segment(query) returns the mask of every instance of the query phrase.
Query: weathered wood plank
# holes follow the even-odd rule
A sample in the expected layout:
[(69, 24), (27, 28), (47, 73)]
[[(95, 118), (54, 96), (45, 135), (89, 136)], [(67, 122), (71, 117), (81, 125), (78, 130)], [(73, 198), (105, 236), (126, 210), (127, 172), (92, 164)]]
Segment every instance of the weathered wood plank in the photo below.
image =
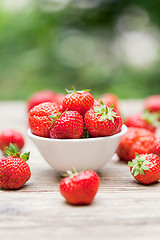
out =
[[(3, 239), (8, 235), (8, 237), (17, 236), (20, 234), (24, 234), (23, 238), (27, 240), (27, 236), (31, 238), (39, 237), (39, 239), (44, 239), (41, 234), (45, 234), (48, 240), (55, 236), (64, 237), (68, 239), (77, 236), (76, 238), (81, 239), (82, 237), (85, 239), (94, 239), (98, 237), (113, 239), (117, 237), (121, 238), (120, 234), (124, 234), (124, 238), (139, 239), (145, 236), (146, 239), (149, 239), (148, 234), (152, 234), (153, 229), (158, 232), (160, 220), (160, 213), (157, 209), (159, 202), (159, 193), (151, 194), (153, 193), (143, 193), (138, 192), (137, 194), (129, 192), (113, 193), (102, 193), (99, 191), (93, 204), (89, 206), (79, 207), (75, 207), (65, 203), (58, 193), (25, 193), (9, 192), (3, 193), (3, 198), (0, 199), (6, 202), (0, 205), (0, 233)], [(89, 231), (91, 235), (88, 237)], [(157, 237), (155, 233), (153, 237)], [(129, 233), (129, 228), (131, 232)], [(126, 236), (126, 231), (128, 232)]]

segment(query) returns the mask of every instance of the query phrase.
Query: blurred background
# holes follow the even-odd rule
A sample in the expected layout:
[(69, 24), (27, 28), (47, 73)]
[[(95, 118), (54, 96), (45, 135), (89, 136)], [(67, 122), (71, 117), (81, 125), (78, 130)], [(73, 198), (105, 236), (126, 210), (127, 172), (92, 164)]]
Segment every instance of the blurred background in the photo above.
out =
[(116, 94), (120, 99), (139, 98), (144, 98), (151, 95), (160, 93), (160, 1), (132, 0), (133, 1), (113, 0), (0, 0), (0, 100), (25, 100), (35, 92), (45, 89), (50, 89), (59, 92), (65, 92), (65, 88), (71, 89), (73, 84), (78, 89), (91, 89), (92, 94), (96, 97), (102, 94), (109, 92)]

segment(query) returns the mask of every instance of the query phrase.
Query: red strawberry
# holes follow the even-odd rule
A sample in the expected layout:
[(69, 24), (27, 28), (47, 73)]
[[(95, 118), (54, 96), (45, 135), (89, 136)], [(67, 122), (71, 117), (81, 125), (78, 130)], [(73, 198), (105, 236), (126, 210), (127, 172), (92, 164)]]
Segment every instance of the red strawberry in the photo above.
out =
[(91, 137), (101, 137), (115, 134), (118, 130), (119, 131), (122, 125), (122, 121), (121, 116), (118, 116), (116, 110), (115, 110), (113, 105), (109, 107), (107, 106), (101, 101), (100, 104), (100, 106), (95, 106), (88, 111), (87, 112), (85, 115), (84, 120), (86, 128), (89, 133)]
[(10, 143), (10, 148), (6, 148), (5, 153), (6, 155), (7, 156), (0, 159), (0, 187), (2, 187), (5, 189), (17, 189), (23, 186), (30, 178), (31, 174), (30, 169), (27, 163), (26, 162), (29, 158), (29, 152), (20, 155), (20, 153), (16, 151), (15, 147), (11, 144)]
[(145, 105), (145, 109), (146, 109), (151, 112), (158, 112), (160, 115), (160, 95), (153, 95), (149, 97), (145, 100), (144, 105)]
[(142, 154), (149, 153), (156, 138), (154, 134), (150, 131), (143, 128), (129, 127), (127, 131), (122, 137), (119, 145), (117, 150), (117, 154), (121, 161), (122, 160), (127, 161), (131, 161), (134, 157), (136, 151), (138, 154)]
[(158, 137), (153, 144), (151, 149), (150, 152), (151, 153), (157, 154), (160, 158), (160, 137)]
[(143, 154), (139, 155), (136, 153), (135, 152), (136, 157), (130, 162), (127, 164), (131, 167), (130, 168), (131, 173), (135, 179), (139, 182), (143, 184), (150, 184), (160, 180), (160, 157), (155, 154)]
[(61, 108), (55, 103), (46, 102), (38, 105), (32, 108), (29, 113), (29, 117), (28, 120), (31, 132), (36, 135), (43, 137), (50, 137), (50, 133), (51, 121), (50, 116), (54, 114), (56, 115), (57, 114), (58, 116), (58, 112), (61, 112)]
[(50, 130), (50, 134), (51, 138), (58, 139), (78, 139), (82, 137), (84, 133), (84, 125), (82, 116), (76, 111), (66, 111), (61, 114), (60, 112), (58, 116), (54, 115), (50, 116), (53, 121), (53, 125)]
[(35, 106), (41, 104), (39, 103), (50, 102), (55, 102), (57, 97), (56, 93), (50, 90), (41, 90), (43, 91), (39, 91), (34, 94), (29, 98), (27, 102), (27, 106), (28, 112)]
[(16, 148), (18, 152), (19, 151), (23, 148), (24, 144), (24, 139), (21, 133), (16, 130), (12, 129), (6, 129), (2, 131), (0, 135), (0, 148), (3, 152), (7, 146), (8, 148), (11, 142)]
[(71, 204), (78, 204), (76, 205), (85, 204), (90, 204), (93, 200), (98, 190), (99, 186), (99, 177), (94, 171), (90, 170), (85, 170), (79, 173), (78, 172), (74, 170), (74, 173), (70, 172), (72, 171), (67, 171), (69, 177), (65, 177), (60, 183), (60, 192), (62, 195), (66, 200), (68, 202)]
[(119, 108), (119, 100), (117, 96), (111, 93), (107, 93), (103, 95), (99, 98), (103, 100), (101, 101), (103, 101), (105, 105), (109, 106), (114, 105), (114, 107), (117, 111)]
[(62, 103), (62, 110), (65, 111), (66, 109), (69, 110), (74, 111), (78, 111), (82, 116), (92, 107), (94, 102), (94, 98), (90, 92), (89, 91), (91, 90), (87, 90), (77, 91), (73, 88), (73, 90), (69, 91), (67, 90), (68, 93), (64, 99)]
[[(120, 122), (119, 127), (116, 131), (115, 134), (119, 133), (121, 130), (121, 128), (123, 123), (122, 118), (120, 118)], [(94, 106), (101, 106), (101, 101), (104, 102), (101, 100), (95, 99), (94, 102)], [(117, 115), (121, 116), (121, 115), (119, 111), (120, 110), (115, 109), (117, 114)], [(111, 104), (108, 105), (104, 104), (109, 107), (110, 106), (110, 107), (114, 105), (109, 105)], [(114, 107), (114, 108), (115, 108), (116, 107)]]
[(133, 114), (128, 117), (125, 122), (126, 126), (131, 127), (135, 127), (144, 128), (149, 130), (154, 133), (155, 133), (156, 130), (159, 125), (158, 117), (159, 119), (159, 117), (157, 113), (151, 113), (147, 111), (143, 112), (145, 113), (139, 113)]

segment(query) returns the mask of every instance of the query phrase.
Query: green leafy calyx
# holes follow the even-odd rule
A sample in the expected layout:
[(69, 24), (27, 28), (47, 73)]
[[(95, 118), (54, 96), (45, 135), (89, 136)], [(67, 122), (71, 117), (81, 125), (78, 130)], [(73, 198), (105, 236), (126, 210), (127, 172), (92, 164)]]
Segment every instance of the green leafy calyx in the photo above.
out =
[[(71, 178), (79, 174), (81, 172), (77, 172), (77, 170), (76, 169), (72, 167), (72, 170), (67, 170), (67, 173), (62, 176), (65, 177), (70, 177)], [(87, 170), (89, 169), (87, 168), (82, 171), (83, 172)]]
[(75, 86), (72, 86), (72, 90), (70, 90), (66, 89), (66, 92), (71, 95), (74, 93), (78, 93), (89, 92), (90, 90), (89, 89), (79, 90), (78, 91), (73, 87)]
[(146, 155), (148, 154), (146, 154), (141, 157), (140, 158), (138, 153), (135, 153), (135, 159), (132, 159), (134, 160), (128, 162), (128, 164), (131, 168), (132, 166), (132, 168), (131, 172), (133, 176), (137, 176), (139, 173), (143, 175), (145, 175), (144, 169), (145, 171), (149, 170), (148, 164), (150, 164), (150, 162), (146, 160)]
[(147, 123), (151, 124), (155, 127), (160, 127), (160, 121), (159, 123), (160, 114), (158, 113), (152, 113), (147, 110), (145, 110), (142, 115), (142, 119), (146, 121)]
[(74, 176), (79, 174), (75, 168), (72, 168), (72, 170), (67, 170), (67, 173), (62, 176), (65, 177), (70, 177), (70, 178), (74, 177)]
[(9, 147), (6, 147), (5, 151), (4, 152), (5, 156), (11, 156), (23, 159), (25, 162), (29, 159), (30, 153), (31, 152), (25, 153), (19, 154), (21, 153), (17, 151), (15, 146), (14, 146), (11, 142)]
[(114, 123), (114, 119), (115, 117), (119, 117), (116, 112), (113, 111), (114, 107), (114, 105), (109, 106), (111, 107), (105, 105), (102, 100), (101, 102), (100, 100), (100, 106), (94, 106), (93, 109), (96, 115), (101, 115), (101, 119), (99, 120), (104, 121), (107, 119), (110, 120)]
[[(57, 111), (56, 113), (58, 114), (52, 114), (50, 117), (51, 121), (49, 121), (53, 124), (54, 124), (56, 120), (62, 116), (62, 113)], [(65, 110), (65, 112), (66, 112), (66, 111)]]

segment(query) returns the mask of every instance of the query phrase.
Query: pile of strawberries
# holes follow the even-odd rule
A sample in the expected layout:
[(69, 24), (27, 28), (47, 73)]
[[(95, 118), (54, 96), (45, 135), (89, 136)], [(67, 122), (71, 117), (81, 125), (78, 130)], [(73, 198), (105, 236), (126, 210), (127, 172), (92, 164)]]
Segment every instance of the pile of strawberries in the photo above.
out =
[[(49, 90), (39, 92), (35, 94), (28, 100), (27, 105), (29, 114), (28, 119), (29, 125), (32, 133), (41, 137), (57, 139), (72, 139), (104, 137), (116, 134), (121, 131), (123, 122), (127, 125), (128, 129), (126, 134), (122, 138), (117, 150), (117, 154), (120, 160), (129, 163), (131, 173), (136, 180), (143, 184), (149, 184), (160, 180), (160, 138), (157, 138), (155, 134), (160, 124), (160, 95), (151, 96), (144, 101), (144, 112), (133, 114), (122, 120), (118, 104), (118, 98), (112, 94), (106, 94), (100, 97), (100, 100), (95, 99), (89, 90), (77, 91), (73, 88), (71, 91), (67, 91), (67, 94), (57, 94)], [(30, 153), (19, 153), (24, 145), (24, 138), (18, 131), (11, 129), (6, 129), (0, 135), (0, 148), (5, 156), (0, 159), (0, 186), (6, 189), (17, 189), (21, 187), (30, 179), (31, 173), (29, 166), (26, 162), (29, 158)], [(67, 171), (67, 176), (61, 180), (59, 187), (60, 192), (67, 202), (74, 204), (90, 204), (93, 200), (98, 190), (100, 181), (99, 176), (92, 170), (85, 170), (79, 173), (74, 169)]]
[(160, 137), (157, 138), (155, 134), (157, 130), (160, 125), (160, 95), (155, 95), (147, 98), (144, 102), (144, 111), (141, 113), (136, 113), (131, 115), (125, 120), (125, 124), (128, 126), (128, 130), (126, 134), (122, 138), (117, 150), (117, 154), (120, 160), (127, 162), (130, 167), (130, 171), (136, 180), (144, 184), (149, 184), (154, 182), (160, 179)]
[(23, 135), (18, 131), (14, 129), (4, 129), (0, 134), (0, 149), (2, 153), (5, 156), (0, 159), (0, 186), (4, 188), (5, 189), (17, 189), (21, 187), (30, 179), (31, 175), (30, 167), (27, 163), (27, 162), (29, 158), (30, 152), (26, 153), (20, 153), (20, 152), (24, 146), (25, 143)]
[(115, 134), (121, 131), (122, 123), (122, 119), (117, 109), (117, 106), (109, 103), (107, 105), (102, 100), (95, 100), (92, 94), (87, 90), (77, 91), (73, 88), (72, 90), (68, 91), (68, 94), (64, 98), (61, 105), (51, 102), (45, 102), (35, 106), (30, 110), (28, 119), (31, 132), (35, 135), (42, 137), (57, 139), (79, 139), (85, 137), (103, 137)]
[(139, 153), (137, 154), (154, 153), (160, 155), (160, 154), (159, 150), (158, 152), (160, 139), (155, 137), (157, 136), (155, 135), (157, 130), (160, 125), (160, 96), (158, 95), (154, 95), (156, 96), (151, 96), (147, 98), (144, 102), (144, 108), (143, 112), (139, 113), (135, 113), (127, 117), (124, 122), (128, 128), (127, 132), (122, 138), (117, 150), (117, 154), (120, 160), (126, 161), (127, 162), (132, 160), (135, 156), (135, 152)]

